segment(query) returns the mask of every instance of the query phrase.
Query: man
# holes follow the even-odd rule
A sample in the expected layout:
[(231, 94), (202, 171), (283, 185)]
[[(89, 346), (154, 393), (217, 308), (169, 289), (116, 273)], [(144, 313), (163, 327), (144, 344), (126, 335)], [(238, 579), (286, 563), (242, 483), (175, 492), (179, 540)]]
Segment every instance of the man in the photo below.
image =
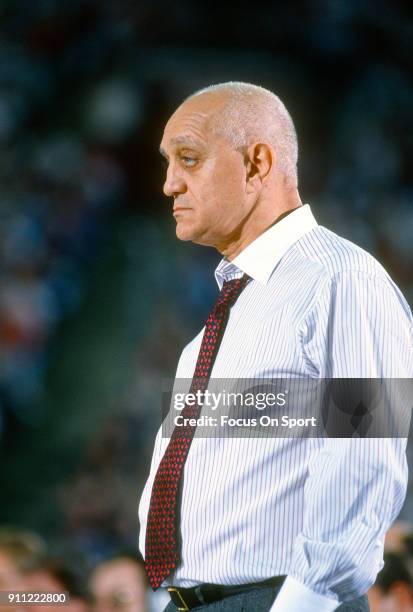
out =
[[(163, 192), (173, 198), (177, 238), (216, 248), (224, 256), (215, 273), (221, 292), (203, 331), (183, 350), (175, 378), (193, 378), (191, 391), (205, 390), (208, 379), (275, 378), (412, 378), (413, 368), (412, 317), (406, 301), (380, 264), (366, 252), (317, 224), (308, 205), (303, 206), (297, 188), (297, 140), (292, 120), (279, 98), (263, 88), (243, 83), (225, 83), (196, 92), (177, 109), (165, 127), (160, 150), (169, 163)], [(194, 436), (194, 426), (187, 426), (182, 433), (177, 426), (169, 440), (158, 431), (150, 473), (140, 503), (140, 545), (152, 587), (168, 586), (172, 601), (165, 610), (203, 609), (207, 612), (229, 611), (316, 612), (369, 610), (365, 594), (381, 568), (384, 534), (401, 509), (406, 489), (405, 439), (253, 438), (241, 439)], [(197, 409), (185, 405), (185, 416), (197, 417)]]
[(95, 567), (90, 578), (90, 588), (94, 601), (94, 609), (98, 612), (114, 612), (118, 611), (129, 612), (148, 612), (147, 595), (147, 579), (143, 563), (137, 556), (133, 556), (128, 552), (116, 554), (116, 555), (102, 562)]
[[(40, 560), (44, 555), (46, 550), (46, 546), (42, 539), (32, 532), (17, 528), (16, 527), (0, 527), (0, 591), (3, 595), (3, 599), (0, 602), (0, 612), (7, 612), (11, 609), (6, 597), (6, 592), (21, 591), (26, 591), (26, 575), (32, 568), (38, 564)], [(19, 612), (25, 608), (17, 605), (14, 608), (15, 612)]]
[[(65, 612), (90, 612), (91, 608), (90, 603), (90, 595), (87, 588), (86, 580), (84, 574), (85, 569), (78, 559), (71, 559), (61, 556), (46, 556), (24, 574), (24, 591), (29, 592), (54, 593), (60, 594), (63, 593), (68, 593), (68, 601), (64, 605)], [(47, 609), (43, 602), (30, 604), (30, 612), (40, 612)], [(61, 609), (62, 604), (48, 604), (48, 610), (57, 610)]]

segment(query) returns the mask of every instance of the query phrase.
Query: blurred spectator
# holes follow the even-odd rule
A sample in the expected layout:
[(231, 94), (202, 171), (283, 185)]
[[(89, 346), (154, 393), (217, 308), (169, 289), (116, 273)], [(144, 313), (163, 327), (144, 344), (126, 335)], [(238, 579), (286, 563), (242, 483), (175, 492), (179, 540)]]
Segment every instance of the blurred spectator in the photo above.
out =
[(147, 578), (143, 563), (136, 554), (121, 553), (104, 561), (95, 567), (90, 579), (90, 588), (93, 596), (94, 608), (97, 612), (148, 612), (148, 587)]
[[(90, 598), (87, 588), (87, 578), (86, 573), (82, 566), (72, 560), (65, 559), (57, 557), (47, 557), (25, 573), (23, 585), (25, 591), (32, 592), (55, 593), (67, 593), (68, 601), (64, 606), (65, 612), (88, 612), (90, 609)], [(62, 605), (43, 605), (38, 604), (30, 606), (30, 611), (45, 610), (55, 610), (57, 612), (62, 610)]]
[(384, 558), (384, 567), (378, 575), (375, 585), (371, 588), (368, 595), (371, 612), (413, 612), (413, 583), (403, 556), (393, 553), (385, 553)]
[[(45, 552), (45, 543), (36, 535), (31, 532), (14, 528), (4, 527), (0, 529), (0, 591), (14, 591), (25, 590), (25, 584), (24, 579), (25, 573), (35, 567)], [(10, 612), (10, 606), (2, 606), (0, 603), (0, 612)]]

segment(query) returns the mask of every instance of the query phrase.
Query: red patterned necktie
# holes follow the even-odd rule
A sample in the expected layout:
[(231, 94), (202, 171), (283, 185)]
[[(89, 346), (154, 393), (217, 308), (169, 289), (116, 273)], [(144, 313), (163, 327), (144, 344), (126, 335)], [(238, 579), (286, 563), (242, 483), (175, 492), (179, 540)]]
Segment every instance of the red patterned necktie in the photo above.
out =
[[(145, 564), (151, 586), (155, 591), (164, 580), (178, 565), (180, 561), (178, 538), (178, 493), (185, 462), (196, 428), (188, 425), (184, 427), (175, 427), (168, 445), (158, 468), (153, 484), (147, 523), (145, 553)], [(206, 390), (212, 369), (226, 326), (230, 309), (249, 280), (249, 276), (245, 275), (240, 278), (224, 282), (223, 286), (216, 302), (207, 320), (189, 393)], [(183, 418), (198, 418), (201, 409), (199, 405), (192, 406), (186, 405), (181, 413)]]

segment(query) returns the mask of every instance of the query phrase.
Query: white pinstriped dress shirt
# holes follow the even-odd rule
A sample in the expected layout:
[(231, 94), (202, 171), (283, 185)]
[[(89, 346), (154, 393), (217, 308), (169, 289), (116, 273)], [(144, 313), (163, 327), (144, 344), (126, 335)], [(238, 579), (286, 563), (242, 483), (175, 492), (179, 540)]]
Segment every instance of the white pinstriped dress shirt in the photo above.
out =
[[(230, 585), (260, 581), (278, 575), (288, 576), (270, 612), (328, 612), (369, 590), (382, 566), (383, 536), (400, 511), (406, 493), (407, 469), (404, 438), (337, 439), (267, 438), (194, 438), (185, 464), (181, 504), (182, 563), (164, 584), (189, 587), (203, 582)], [(340, 378), (413, 378), (413, 319), (406, 301), (383, 267), (365, 251), (316, 223), (309, 206), (305, 204), (274, 225), (241, 252), (232, 262), (221, 260), (215, 273), (218, 284), (246, 273), (252, 278), (231, 310), (225, 333), (211, 373), (211, 378), (286, 378), (293, 377)], [(144, 556), (146, 523), (152, 485), (160, 461), (169, 441), (158, 430), (150, 472), (139, 506), (140, 531), (139, 546)], [(177, 369), (176, 378), (192, 378), (203, 333), (203, 329), (183, 350)]]

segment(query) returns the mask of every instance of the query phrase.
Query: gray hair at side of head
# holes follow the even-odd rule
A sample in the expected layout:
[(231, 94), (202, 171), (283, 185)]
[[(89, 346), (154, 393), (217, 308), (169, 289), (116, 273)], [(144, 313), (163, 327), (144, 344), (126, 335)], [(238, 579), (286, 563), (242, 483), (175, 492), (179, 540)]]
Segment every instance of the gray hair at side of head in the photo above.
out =
[(242, 82), (227, 82), (206, 87), (193, 93), (187, 100), (205, 93), (222, 93), (227, 95), (227, 101), (220, 116), (216, 118), (215, 130), (224, 137), (237, 149), (242, 149), (256, 142), (261, 142), (271, 145), (276, 152), (279, 171), (297, 182), (297, 171), (298, 147), (296, 131), (291, 117), (283, 103), (274, 93), (260, 86)]

